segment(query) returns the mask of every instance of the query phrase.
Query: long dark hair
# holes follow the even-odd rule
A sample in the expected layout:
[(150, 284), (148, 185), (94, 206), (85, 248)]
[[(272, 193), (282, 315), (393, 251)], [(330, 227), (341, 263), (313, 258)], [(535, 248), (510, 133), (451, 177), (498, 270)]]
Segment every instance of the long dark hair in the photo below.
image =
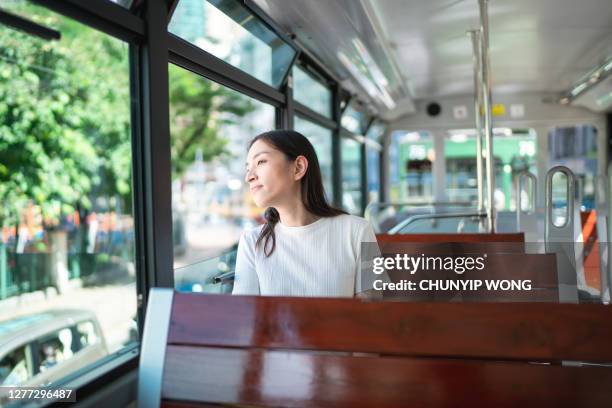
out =
[[(314, 147), (306, 137), (296, 131), (288, 130), (273, 130), (257, 135), (248, 145), (249, 150), (256, 141), (260, 140), (265, 142), (281, 152), (291, 161), (295, 160), (300, 155), (307, 159), (308, 165), (305, 175), (301, 178), (301, 201), (308, 212), (321, 217), (331, 217), (347, 213), (342, 210), (332, 206), (327, 202), (324, 192), (320, 167)], [(272, 207), (268, 207), (263, 214), (266, 221), (256, 242), (256, 249), (263, 241), (264, 254), (268, 258), (275, 250), (276, 238), (273, 229), (280, 219), (278, 211)], [(268, 246), (270, 239), (272, 243), (271, 248), (268, 252)]]

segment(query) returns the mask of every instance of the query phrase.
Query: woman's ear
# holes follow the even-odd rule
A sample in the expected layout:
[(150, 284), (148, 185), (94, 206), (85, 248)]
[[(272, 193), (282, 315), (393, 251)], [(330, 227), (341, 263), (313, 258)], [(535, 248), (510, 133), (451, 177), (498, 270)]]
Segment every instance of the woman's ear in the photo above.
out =
[(295, 169), (294, 180), (296, 181), (301, 179), (306, 173), (308, 166), (308, 161), (305, 156), (301, 155), (296, 158), (295, 163)]

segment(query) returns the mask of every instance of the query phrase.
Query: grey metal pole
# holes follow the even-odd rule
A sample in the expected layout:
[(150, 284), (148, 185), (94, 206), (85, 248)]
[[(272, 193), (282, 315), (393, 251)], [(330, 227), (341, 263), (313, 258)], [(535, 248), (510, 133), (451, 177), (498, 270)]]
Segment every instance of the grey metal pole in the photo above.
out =
[(495, 182), (494, 175), (494, 162), (492, 132), (491, 101), (491, 84), (489, 72), (490, 71), (489, 58), (489, 38), (488, 15), (488, 0), (479, 0), (480, 17), (481, 27), (480, 29), (482, 34), (480, 46), (481, 51), (480, 55), (481, 59), (482, 83), (483, 104), (484, 110), (484, 121), (486, 156), (487, 192), (487, 217), (490, 234), (495, 232), (495, 214), (494, 191)]
[(481, 34), (480, 30), (470, 30), (466, 32), (471, 39), (473, 48), (474, 76), (474, 111), (475, 119), (476, 141), (476, 153), (477, 175), (478, 201), (477, 207), (479, 212), (484, 212), (484, 182), (483, 165), (482, 142), (482, 131), (481, 114), (482, 100), (481, 79), (480, 56), (480, 50)]

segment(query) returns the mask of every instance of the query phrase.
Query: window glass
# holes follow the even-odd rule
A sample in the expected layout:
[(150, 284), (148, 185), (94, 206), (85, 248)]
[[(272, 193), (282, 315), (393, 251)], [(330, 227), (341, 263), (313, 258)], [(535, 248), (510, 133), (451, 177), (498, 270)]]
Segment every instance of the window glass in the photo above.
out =
[(433, 198), (433, 185), (432, 168), (435, 157), (432, 137), (426, 132), (417, 132), (395, 131), (391, 136), (391, 140), (389, 152), (390, 201), (419, 204), (430, 202)]
[[(48, 10), (22, 1), (3, 2), (3, 8), (59, 32), (60, 40), (44, 40), (0, 24), (0, 204), (0, 311), (0, 358), (9, 338), (30, 336), (38, 332), (41, 343), (49, 333), (48, 329), (64, 319), (74, 319), (83, 313), (100, 324), (105, 346), (96, 358), (87, 360), (76, 358), (62, 373), (62, 377), (87, 366), (94, 361), (120, 349), (130, 341), (129, 333), (137, 309), (133, 207), (129, 69), (127, 44)], [(69, 331), (58, 333), (62, 354), (66, 356), (65, 344)], [(40, 385), (40, 378), (37, 374), (29, 384)], [(57, 382), (59, 376), (44, 381)]]
[(96, 330), (94, 323), (90, 321), (79, 323), (76, 327), (76, 332), (78, 348), (79, 350), (92, 345), (99, 343), (99, 336)]
[(275, 107), (256, 100), (174, 65), (169, 65), (170, 124), (172, 157), (172, 200), (173, 216), (175, 285), (178, 290), (205, 292), (231, 292), (231, 282), (217, 281), (218, 276), (233, 272), (238, 241), (244, 229), (255, 226), (262, 221), (263, 209), (256, 207), (244, 182), (248, 142), (258, 134), (275, 128)]
[(77, 350), (73, 341), (73, 334), (70, 328), (64, 328), (36, 342), (36, 348), (34, 351), (37, 356), (40, 363), (38, 371), (43, 372), (71, 358)]
[(332, 131), (298, 116), (294, 116), (294, 129), (308, 138), (315, 148), (320, 166), (323, 180), (326, 197), (330, 202), (333, 195), (332, 160)]
[(557, 127), (548, 132), (549, 163), (550, 167), (561, 165), (569, 167), (575, 175), (578, 180), (578, 187), (576, 192), (578, 200), (583, 211), (596, 208), (595, 197), (595, 180), (598, 164), (597, 159), (598, 151), (597, 146), (598, 142), (597, 131), (593, 126), (587, 125), (577, 125), (579, 126), (561, 127)]
[(179, 0), (168, 27), (170, 32), (249, 74), (262, 81), (276, 88), (280, 87), (283, 80), (295, 55), (295, 50), (287, 44), (248, 10), (238, 0)]
[(344, 112), (341, 118), (341, 125), (352, 133), (357, 134), (361, 134), (365, 126), (365, 115), (360, 111), (355, 108), (355, 102), (351, 102)]
[[(520, 172), (528, 170), (536, 174), (536, 138), (534, 130), (526, 129), (495, 128), (493, 134), (494, 139), (495, 171), (495, 190), (494, 194), (495, 206), (497, 210), (514, 210), (516, 206), (516, 193), (513, 181)], [(476, 203), (478, 196), (476, 161), (476, 134), (474, 129), (462, 129), (460, 130), (451, 130), (445, 140), (446, 176), (447, 195), (450, 201)]]
[(562, 227), (565, 225), (568, 218), (568, 178), (564, 173), (558, 172), (552, 176), (552, 203), (553, 207), (552, 212), (552, 223), (557, 227)]
[(379, 201), (380, 191), (380, 157), (382, 150), (382, 145), (385, 128), (385, 124), (377, 120), (372, 123), (366, 134), (366, 149), (367, 171), (367, 189), (368, 193), (367, 200), (367, 204), (374, 202)]
[(342, 166), (342, 201), (344, 209), (352, 214), (359, 215), (362, 213), (361, 171), (361, 143), (349, 138), (342, 138), (341, 144)]
[(5, 386), (14, 386), (22, 384), (26, 382), (33, 377), (32, 360), (27, 348), (25, 346), (21, 346), (2, 357), (0, 357), (0, 385)]
[(367, 164), (366, 162), (367, 174), (367, 190), (368, 194), (367, 199), (367, 204), (374, 202), (379, 201), (380, 187), (380, 156), (382, 148), (379, 144), (375, 143), (370, 140), (366, 140), (366, 156)]
[(332, 97), (330, 89), (314, 78), (308, 73), (298, 66), (294, 66), (293, 71), (293, 95), (295, 100), (317, 112), (331, 119), (331, 97)]
[(366, 135), (366, 138), (382, 144), (382, 139), (384, 135), (386, 128), (385, 124), (379, 121), (375, 121), (370, 127)]

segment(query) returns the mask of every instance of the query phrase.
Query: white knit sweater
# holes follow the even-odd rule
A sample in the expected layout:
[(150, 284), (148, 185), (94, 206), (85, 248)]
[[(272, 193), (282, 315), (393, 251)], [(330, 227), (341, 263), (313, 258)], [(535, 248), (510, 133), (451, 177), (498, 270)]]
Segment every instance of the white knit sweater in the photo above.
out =
[(276, 248), (270, 257), (265, 257), (261, 243), (257, 250), (254, 245), (261, 230), (262, 225), (245, 232), (240, 239), (237, 257), (233, 294), (252, 295), (341, 297), (352, 297), (357, 293), (372, 288), (362, 282), (361, 276), (362, 262), (361, 252), (361, 242), (377, 242), (371, 226), (365, 219), (350, 215), (340, 215), (333, 217), (324, 217), (307, 226), (289, 227), (277, 222), (274, 230), (276, 237)]

